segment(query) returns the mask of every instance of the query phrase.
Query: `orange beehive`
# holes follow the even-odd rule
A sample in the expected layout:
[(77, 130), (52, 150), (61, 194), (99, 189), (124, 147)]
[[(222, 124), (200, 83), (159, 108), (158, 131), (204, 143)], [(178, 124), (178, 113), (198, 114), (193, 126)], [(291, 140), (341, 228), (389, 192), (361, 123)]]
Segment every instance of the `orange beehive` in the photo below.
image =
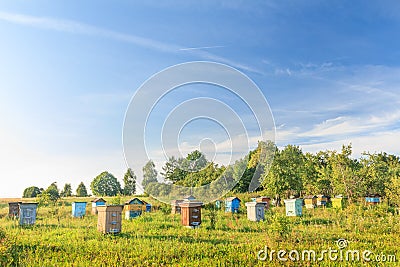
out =
[(99, 206), (97, 207), (98, 215), (98, 222), (97, 227), (98, 231), (99, 231), (105, 234), (108, 233), (112, 233), (116, 234), (121, 232), (122, 224), (122, 214), (123, 206), (121, 205), (114, 205), (112, 206)]
[(203, 204), (202, 202), (198, 201), (192, 197), (188, 197), (182, 202), (179, 205), (181, 209), (181, 221), (182, 225), (183, 225), (190, 228), (196, 228), (200, 226), (202, 221), (201, 220), (201, 208)]

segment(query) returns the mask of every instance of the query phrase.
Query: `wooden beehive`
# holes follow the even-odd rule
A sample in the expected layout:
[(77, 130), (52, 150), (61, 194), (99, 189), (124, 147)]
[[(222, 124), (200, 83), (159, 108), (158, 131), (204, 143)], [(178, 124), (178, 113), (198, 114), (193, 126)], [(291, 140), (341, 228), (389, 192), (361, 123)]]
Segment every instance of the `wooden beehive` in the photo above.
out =
[(315, 196), (305, 196), (304, 199), (304, 203), (306, 208), (309, 209), (313, 209), (317, 207), (317, 198), (319, 197)]
[(116, 234), (121, 232), (122, 224), (122, 214), (123, 206), (121, 205), (115, 205), (111, 206), (99, 206), (97, 207), (98, 215), (98, 222), (97, 227), (98, 231), (99, 231), (105, 234), (110, 233)]
[(303, 199), (287, 199), (285, 200), (284, 200), (286, 212), (286, 216), (302, 216), (302, 213)]
[(327, 204), (328, 200), (328, 196), (327, 196), (320, 194), (321, 195), (317, 195), (317, 206), (320, 207), (325, 207)]
[(20, 225), (31, 225), (35, 224), (36, 220), (37, 210), (38, 203), (19, 203), (19, 219)]
[(202, 202), (198, 201), (192, 197), (193, 198), (187, 198), (182, 202), (178, 205), (181, 207), (181, 224), (187, 227), (192, 228), (196, 228), (200, 226), (202, 221), (201, 218), (201, 208), (203, 204)]
[(270, 207), (271, 203), (271, 198), (269, 197), (262, 197), (264, 196), (255, 198), (255, 202), (264, 203), (265, 203), (265, 208), (267, 211)]
[(106, 205), (106, 201), (102, 198), (97, 198), (92, 201), (92, 214), (95, 215), (98, 213), (97, 208), (97, 207), (101, 206), (105, 206)]
[(85, 216), (86, 214), (86, 208), (87, 202), (73, 202), (72, 205), (72, 216), (80, 218)]
[(239, 212), (240, 204), (241, 200), (239, 198), (235, 197), (230, 197), (225, 199), (225, 212), (230, 212), (235, 213)]
[(265, 209), (266, 203), (264, 202), (248, 202), (245, 204), (247, 208), (247, 218), (251, 221), (261, 221), (265, 219)]
[(367, 205), (372, 206), (377, 205), (381, 203), (381, 195), (377, 194), (371, 194), (365, 197), (366, 206)]
[(331, 199), (333, 209), (334, 208), (342, 209), (346, 207), (347, 203), (347, 197), (343, 197), (342, 195), (338, 195)]
[(125, 202), (124, 208), (123, 210), (125, 215), (124, 218), (128, 220), (135, 218), (141, 215), (142, 215), (142, 213), (146, 211), (146, 205), (147, 203), (143, 201), (138, 198), (134, 198)]
[(19, 204), (23, 202), (11, 202), (7, 204), (9, 204), (9, 211), (8, 216), (14, 218), (18, 218), (19, 216)]
[(171, 203), (172, 208), (171, 211), (172, 214), (181, 214), (181, 207), (178, 205), (184, 201), (182, 200), (173, 200)]

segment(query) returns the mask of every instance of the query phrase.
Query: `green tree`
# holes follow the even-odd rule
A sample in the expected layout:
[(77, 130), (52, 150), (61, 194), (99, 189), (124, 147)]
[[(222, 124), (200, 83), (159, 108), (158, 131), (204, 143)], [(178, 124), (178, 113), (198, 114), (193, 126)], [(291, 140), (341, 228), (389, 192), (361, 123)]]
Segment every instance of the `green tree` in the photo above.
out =
[(142, 185), (144, 189), (146, 188), (148, 184), (157, 182), (157, 171), (156, 171), (154, 162), (151, 160), (149, 160), (145, 165), (142, 170), (143, 170), (143, 178)]
[(337, 153), (336, 151), (331, 152), (329, 159), (330, 163), (332, 167), (332, 184), (334, 195), (341, 194), (349, 197), (350, 202), (355, 200), (359, 197), (364, 195), (366, 190), (364, 186), (365, 184), (362, 178), (359, 174), (359, 171), (361, 166), (359, 162), (355, 159), (350, 158), (352, 151), (352, 146), (351, 144), (347, 146), (343, 145), (341, 153)]
[(77, 197), (87, 197), (88, 195), (86, 187), (82, 181), (78, 186), (76, 192)]
[(70, 197), (72, 194), (72, 189), (71, 184), (67, 183), (64, 186), (64, 187), (60, 194), (62, 198), (63, 197)]
[(46, 193), (49, 195), (51, 201), (56, 202), (60, 197), (59, 188), (58, 190), (57, 184), (58, 183), (54, 182), (43, 192)]
[(101, 196), (115, 196), (120, 193), (121, 193), (121, 186), (118, 180), (110, 173), (106, 171), (104, 171), (95, 178), (94, 179), (91, 183), (91, 189), (94, 195)]
[(134, 171), (129, 168), (128, 169), (126, 173), (125, 173), (123, 181), (124, 181), (124, 185), (123, 194), (127, 196), (134, 195), (136, 190), (136, 180), (137, 178), (134, 172)]
[(23, 198), (33, 198), (38, 196), (41, 192), (41, 191), (38, 187), (34, 186), (33, 186), (26, 188), (23, 192)]
[(168, 181), (174, 183), (176, 183), (180, 181), (185, 179), (185, 178), (188, 173), (187, 171), (183, 169), (183, 163), (184, 159), (180, 158), (176, 159), (176, 158), (172, 156), (168, 160), (162, 168), (162, 170), (161, 174), (167, 182)]
[(385, 194), (387, 197), (389, 201), (390, 205), (400, 207), (400, 158), (394, 155), (389, 155), (388, 157), (389, 175), (389, 179), (387, 182), (385, 190)]
[(333, 189), (331, 180), (332, 174), (332, 167), (330, 163), (330, 152), (328, 151), (321, 151), (314, 155), (314, 165), (317, 177), (317, 188), (320, 194), (331, 195), (333, 194)]
[(384, 153), (372, 154), (364, 153), (361, 159), (362, 168), (360, 172), (365, 182), (366, 194), (379, 194), (385, 197), (386, 191), (386, 185), (390, 184), (391, 176), (390, 167), (393, 160), (390, 155)]
[(306, 171), (305, 170), (305, 157), (300, 148), (296, 146), (288, 145), (281, 151), (277, 151), (269, 173), (265, 174), (263, 181), (263, 186), (270, 195), (275, 195), (276, 200), (279, 202), (281, 196), (288, 198), (292, 195), (300, 195), (303, 189), (303, 182)]

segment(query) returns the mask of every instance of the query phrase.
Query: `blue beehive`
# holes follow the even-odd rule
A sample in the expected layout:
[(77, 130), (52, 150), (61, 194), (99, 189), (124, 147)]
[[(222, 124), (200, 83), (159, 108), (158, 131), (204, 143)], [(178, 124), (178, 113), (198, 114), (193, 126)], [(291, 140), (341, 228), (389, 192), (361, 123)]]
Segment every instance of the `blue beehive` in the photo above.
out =
[(239, 198), (235, 197), (230, 197), (225, 200), (225, 212), (229, 212), (236, 213), (239, 211), (240, 205), (241, 200)]
[[(125, 215), (125, 219), (129, 220), (137, 217), (141, 216), (143, 212), (147, 210), (147, 206), (145, 201), (141, 200), (138, 198), (133, 198), (133, 199), (126, 201), (124, 206), (123, 211)], [(151, 210), (151, 206), (150, 204), (150, 208)]]
[(288, 199), (284, 200), (285, 204), (286, 212), (286, 216), (302, 216), (302, 213), (303, 199)]
[(36, 220), (37, 210), (38, 203), (20, 203), (19, 206), (19, 215), (20, 225), (31, 225), (35, 224)]
[(100, 206), (104, 206), (106, 205), (106, 201), (102, 198), (97, 198), (92, 201), (92, 214), (94, 215), (98, 214), (97, 207)]
[(151, 207), (153, 206), (149, 203), (146, 203), (145, 207), (146, 205), (146, 212), (151, 212)]
[(378, 205), (381, 201), (381, 195), (377, 194), (373, 194), (366, 196), (365, 199), (367, 205)]
[(87, 202), (73, 202), (72, 205), (72, 216), (75, 217), (82, 217), (86, 215), (86, 208)]

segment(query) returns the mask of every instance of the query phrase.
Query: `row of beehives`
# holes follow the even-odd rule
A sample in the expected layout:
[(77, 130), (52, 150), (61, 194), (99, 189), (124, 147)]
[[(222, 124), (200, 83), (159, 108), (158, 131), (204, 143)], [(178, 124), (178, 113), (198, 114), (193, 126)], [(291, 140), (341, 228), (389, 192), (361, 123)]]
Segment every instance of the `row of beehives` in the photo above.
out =
[[(135, 198), (128, 201), (123, 205), (106, 205), (106, 200), (99, 198), (92, 201), (92, 214), (98, 214), (98, 221), (97, 228), (100, 232), (107, 233), (117, 233), (121, 232), (122, 224), (122, 214), (125, 213), (125, 219), (131, 219), (141, 215), (143, 212), (151, 212), (151, 205), (142, 200)], [(177, 200), (172, 202), (172, 213), (177, 214), (181, 214), (181, 224), (187, 227), (194, 228), (201, 226), (201, 208), (204, 203), (197, 201), (194, 197), (190, 196), (182, 200)], [(9, 216), (19, 217), (20, 225), (33, 225), (36, 220), (37, 203), (30, 203), (14, 202), (9, 204)], [(247, 216), (250, 221), (260, 221), (265, 219), (265, 210), (269, 209), (270, 205), (271, 199), (267, 197), (252, 198), (252, 202), (246, 202)], [(307, 199), (316, 199), (312, 197), (303, 199), (299, 198), (295, 199), (288, 199), (284, 200), (286, 213), (287, 216), (302, 216), (302, 208), (305, 203), (307, 208)], [(241, 200), (235, 196), (225, 199), (226, 212), (238, 212)], [(86, 213), (86, 202), (72, 202), (72, 215), (75, 217), (83, 217)], [(347, 198), (340, 196), (331, 199), (333, 207), (342, 208), (347, 204)], [(375, 195), (366, 198), (366, 203), (380, 203), (380, 197)], [(215, 205), (220, 207), (221, 203)]]
[[(333, 198), (323, 195), (315, 195), (313, 196), (305, 196), (304, 199), (304, 206), (308, 209), (312, 209), (318, 207), (326, 207), (329, 202), (331, 202), (333, 208), (344, 208), (347, 204), (347, 198), (341, 195), (336, 196)], [(377, 194), (372, 194), (365, 197), (365, 204), (368, 205), (377, 205), (381, 203), (381, 195)]]
[[(136, 198), (132, 200), (127, 202), (125, 206), (119, 205), (107, 206), (105, 205), (101, 206), (97, 206), (98, 218), (97, 230), (103, 233), (120, 233), (122, 229), (122, 217), (121, 215), (124, 210), (125, 214), (125, 218), (128, 219), (135, 218), (130, 215), (134, 212), (138, 210), (137, 206), (141, 204), (142, 201)], [(196, 228), (200, 226), (201, 222), (201, 208), (204, 203), (197, 201), (194, 197), (190, 196), (182, 200), (179, 204), (181, 217), (181, 221), (182, 225), (188, 227), (192, 228)]]
[[(18, 218), (20, 225), (31, 225), (35, 224), (36, 220), (37, 209), (38, 203), (9, 202), (9, 217)], [(141, 215), (144, 212), (151, 212), (151, 204), (137, 198), (135, 198), (126, 202), (124, 206), (122, 206), (125, 214), (125, 218), (128, 219), (134, 218)], [(86, 215), (86, 208), (87, 202), (72, 202), (72, 217), (82, 217)], [(103, 198), (98, 198), (92, 201), (92, 214), (94, 215), (98, 214), (99, 207), (106, 207), (106, 202)]]

